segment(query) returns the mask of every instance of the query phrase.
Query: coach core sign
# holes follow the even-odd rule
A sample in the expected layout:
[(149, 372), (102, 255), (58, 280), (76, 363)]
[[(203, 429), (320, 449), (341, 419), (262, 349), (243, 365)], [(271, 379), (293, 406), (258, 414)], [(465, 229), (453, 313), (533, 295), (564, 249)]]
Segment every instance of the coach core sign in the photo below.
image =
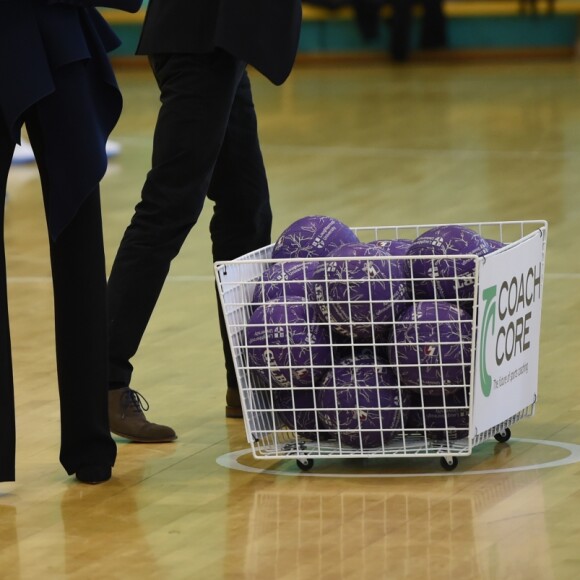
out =
[(541, 307), (543, 280), (543, 254), (547, 230), (543, 228), (482, 261), (479, 272), (479, 304), (476, 366), (475, 370), (473, 435), (478, 434), (510, 418), (520, 410), (534, 403), (537, 394)]

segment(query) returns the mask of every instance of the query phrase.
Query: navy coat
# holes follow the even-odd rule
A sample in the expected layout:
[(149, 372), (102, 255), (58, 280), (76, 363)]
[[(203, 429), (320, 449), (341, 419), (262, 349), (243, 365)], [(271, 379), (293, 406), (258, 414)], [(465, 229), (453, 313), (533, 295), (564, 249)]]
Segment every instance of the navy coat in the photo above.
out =
[[(25, 113), (35, 104), (43, 121), (44, 138), (47, 144), (46, 167), (48, 178), (43, 185), (48, 188), (48, 223), (51, 236), (55, 238), (70, 221), (86, 197), (97, 187), (105, 172), (107, 164), (105, 144), (120, 115), (122, 100), (107, 53), (120, 45), (120, 41), (96, 9), (94, 5), (106, 5), (132, 11), (138, 10), (143, 0), (0, 0), (0, 121), (15, 143), (20, 142), (20, 135)], [(83, 62), (83, 67), (75, 67), (74, 78), (67, 71), (67, 65)], [(69, 86), (68, 95), (61, 95), (56, 85)]]
[[(54, 239), (65, 228), (84, 200), (98, 185), (106, 169), (105, 141), (118, 119), (122, 105), (121, 97), (106, 53), (119, 45), (119, 40), (95, 9), (94, 5), (105, 5), (133, 11), (138, 10), (142, 0), (73, 0), (64, 2), (53, 0), (0, 0), (0, 132), (3, 144), (19, 142), (22, 123), (33, 110), (43, 148), (39, 161), (43, 166), (43, 192), (47, 200), (46, 208), (50, 234)], [(5, 280), (0, 280), (0, 325), (0, 454), (0, 481), (13, 481), (15, 469), (15, 424), (10, 345), (5, 297)], [(8, 157), (0, 165), (6, 171), (10, 164)], [(4, 146), (1, 153), (11, 155), (11, 149)], [(0, 269), (4, 270), (4, 254), (0, 258)]]
[(302, 15), (302, 0), (150, 0), (137, 52), (139, 54), (188, 53), (206, 53), (220, 47), (253, 66), (276, 84), (282, 84), (289, 75), (295, 60), (298, 45)]

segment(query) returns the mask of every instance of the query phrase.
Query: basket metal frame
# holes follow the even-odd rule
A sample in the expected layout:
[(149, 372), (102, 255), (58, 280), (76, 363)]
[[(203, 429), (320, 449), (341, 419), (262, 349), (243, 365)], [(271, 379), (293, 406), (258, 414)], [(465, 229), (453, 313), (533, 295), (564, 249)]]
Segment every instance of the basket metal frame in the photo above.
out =
[[(249, 364), (245, 341), (245, 332), (254, 306), (252, 298), (257, 281), (265, 270), (276, 262), (271, 256), (274, 243), (233, 260), (216, 262), (214, 270), (240, 390), (246, 435), (255, 458), (271, 459), (292, 458), (297, 460), (330, 457), (352, 458), (397, 457), (422, 457), (437, 456), (445, 458), (470, 455), (473, 447), (503, 432), (515, 423), (535, 413), (535, 402), (484, 432), (456, 440), (446, 437), (437, 441), (428, 438), (425, 431), (403, 429), (386, 443), (374, 448), (356, 448), (343, 445), (338, 437), (334, 440), (326, 440), (324, 430), (316, 430), (314, 438), (304, 439), (299, 431), (290, 429), (279, 421), (272, 400), (274, 390), (280, 387), (271, 381), (267, 386), (256, 376)], [(484, 237), (497, 240), (506, 245), (500, 251), (508, 251), (511, 247), (539, 230), (547, 232), (547, 223), (542, 220), (526, 221), (472, 222), (458, 224), (471, 228)], [(408, 238), (413, 239), (422, 233), (440, 224), (424, 224), (420, 225), (352, 227), (362, 242), (384, 239)], [(468, 254), (453, 256), (456, 260), (473, 259), (475, 263), (473, 278), (474, 287), (471, 353), (476, 351), (476, 327), (479, 310), (478, 297), (479, 267), (487, 258)], [(473, 409), (473, 383), (475, 359), (474, 353), (471, 358), (471, 383), (462, 386), (470, 391), (464, 408), (469, 412), (470, 422)], [(329, 261), (333, 258), (296, 258), (283, 261), (303, 263), (313, 260), (319, 262)], [(546, 240), (544, 235), (542, 263), (545, 259)], [(435, 259), (449, 259), (449, 256), (429, 256)], [(419, 259), (408, 255), (405, 260)], [(402, 258), (388, 256), (389, 260)]]

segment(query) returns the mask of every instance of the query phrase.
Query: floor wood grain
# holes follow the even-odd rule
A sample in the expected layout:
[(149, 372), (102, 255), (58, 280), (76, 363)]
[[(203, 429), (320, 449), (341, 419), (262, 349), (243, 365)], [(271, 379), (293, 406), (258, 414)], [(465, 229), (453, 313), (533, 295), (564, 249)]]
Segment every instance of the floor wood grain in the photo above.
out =
[[(275, 214), (274, 237), (296, 218), (315, 213), (332, 215), (353, 226), (547, 219), (549, 231), (542, 323), (539, 398), (536, 415), (512, 428), (514, 440), (504, 445), (486, 442), (461, 462), (458, 471), (498, 470), (490, 474), (441, 475), (438, 461), (414, 459), (318, 462), (314, 471), (335, 477), (294, 477), (294, 462), (254, 460), (248, 453), (239, 458), (243, 465), (266, 468), (277, 473), (230, 470), (217, 464), (216, 457), (248, 447), (242, 421), (224, 419), (225, 387), (216, 314), (208, 227), (210, 203), (175, 262), (136, 359), (134, 385), (151, 402), (150, 419), (170, 423), (180, 435), (176, 444), (140, 445), (119, 441), (119, 456), (112, 481), (98, 487), (83, 486), (68, 478), (58, 463), (59, 420), (54, 361), (51, 290), (45, 226), (35, 165), (12, 168), (6, 222), (18, 429), (18, 482), (0, 485), (0, 576), (3, 580), (62, 579), (351, 579), (572, 580), (580, 573), (578, 513), (580, 509), (580, 463), (542, 469), (540, 464), (568, 457), (568, 450), (527, 440), (557, 441), (580, 445), (580, 405), (576, 391), (580, 369), (580, 273), (578, 227), (580, 216), (580, 73), (576, 62), (523, 64), (299, 67), (283, 87), (275, 87), (256, 74), (251, 75)], [(126, 108), (113, 137), (123, 145), (122, 155), (112, 161), (102, 187), (108, 266), (137, 200), (149, 163), (158, 96), (150, 73), (138, 70), (118, 70)], [(403, 477), (364, 477), (370, 475), (407, 474)], [(438, 472), (438, 477), (419, 477), (421, 472)]]

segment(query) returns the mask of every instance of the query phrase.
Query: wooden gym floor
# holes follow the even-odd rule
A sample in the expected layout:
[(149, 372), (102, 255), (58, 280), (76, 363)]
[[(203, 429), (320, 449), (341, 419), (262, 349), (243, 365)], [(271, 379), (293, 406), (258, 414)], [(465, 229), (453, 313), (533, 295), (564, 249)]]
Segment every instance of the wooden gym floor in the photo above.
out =
[[(483, 443), (449, 475), (432, 459), (318, 460), (309, 476), (298, 475), (294, 461), (257, 461), (246, 451), (238, 460), (243, 466), (269, 469), (267, 473), (223, 467), (215, 459), (248, 448), (242, 421), (224, 419), (225, 390), (216, 317), (208, 229), (209, 205), (176, 261), (135, 362), (134, 386), (151, 402), (150, 419), (171, 424), (180, 435), (176, 444), (140, 445), (119, 441), (119, 454), (112, 481), (94, 488), (75, 483), (58, 464), (59, 420), (54, 364), (51, 291), (45, 230), (35, 165), (15, 167), (10, 175), (6, 225), (18, 423), (18, 482), (0, 485), (0, 576), (1, 580), (61, 579), (352, 579), (575, 580), (580, 572), (578, 513), (580, 509), (580, 405), (577, 393), (580, 370), (580, 274), (578, 226), (580, 215), (580, 70), (576, 62), (434, 65), (298, 66), (285, 86), (277, 88), (251, 73), (275, 215), (274, 237), (296, 218), (312, 213), (331, 214), (352, 226), (546, 219), (549, 223), (547, 270), (543, 300), (539, 398), (536, 416), (516, 424), (509, 444)], [(148, 70), (118, 70), (126, 108), (114, 135), (124, 152), (112, 162), (102, 188), (108, 265), (135, 206), (149, 162), (158, 94)]]

